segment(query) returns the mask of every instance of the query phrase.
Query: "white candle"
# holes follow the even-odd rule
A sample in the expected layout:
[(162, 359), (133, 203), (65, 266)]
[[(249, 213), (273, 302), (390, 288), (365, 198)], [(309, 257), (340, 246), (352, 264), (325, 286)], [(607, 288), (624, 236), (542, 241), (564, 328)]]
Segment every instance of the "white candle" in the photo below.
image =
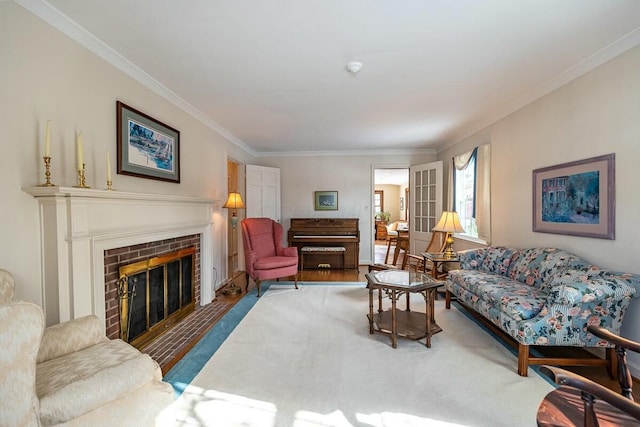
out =
[(107, 150), (106, 158), (106, 162), (107, 180), (110, 181), (111, 181), (111, 177), (110, 162), (110, 156), (108, 151)]
[(50, 157), (50, 121), (49, 119), (46, 123), (45, 138), (45, 151), (44, 156), (46, 157)]
[(83, 161), (83, 137), (82, 133), (78, 133), (76, 141), (77, 147), (77, 169), (78, 171), (82, 171), (84, 162)]

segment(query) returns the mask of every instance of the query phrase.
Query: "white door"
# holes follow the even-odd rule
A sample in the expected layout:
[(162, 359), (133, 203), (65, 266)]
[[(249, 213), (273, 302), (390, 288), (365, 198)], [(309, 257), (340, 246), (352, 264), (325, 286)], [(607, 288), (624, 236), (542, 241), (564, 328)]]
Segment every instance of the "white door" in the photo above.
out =
[(431, 231), (439, 219), (442, 211), (443, 187), (442, 183), (443, 167), (443, 161), (434, 162), (410, 167), (409, 187), (410, 199), (409, 209), (410, 227), (410, 253), (417, 254), (424, 252), (431, 238)]
[(246, 165), (246, 176), (247, 190), (246, 199), (246, 217), (268, 217), (280, 223), (281, 208), (280, 203), (280, 169), (277, 168), (253, 165)]

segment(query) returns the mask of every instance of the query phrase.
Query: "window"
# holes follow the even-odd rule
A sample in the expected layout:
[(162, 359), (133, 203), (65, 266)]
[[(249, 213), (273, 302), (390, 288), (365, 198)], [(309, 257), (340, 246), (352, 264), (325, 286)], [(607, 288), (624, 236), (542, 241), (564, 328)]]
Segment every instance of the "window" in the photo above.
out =
[(475, 207), (475, 193), (476, 157), (474, 153), (463, 169), (459, 169), (455, 168), (454, 175), (455, 190), (454, 191), (454, 209), (458, 214), (461, 224), (465, 231), (465, 234), (477, 239), (478, 235), (476, 222)]
[(451, 208), (457, 212), (461, 224), (465, 231), (464, 235), (479, 243), (487, 245), (491, 245), (491, 144), (483, 144), (469, 152), (455, 156), (449, 177), (450, 198)]
[(490, 143), (477, 147), (471, 151), (454, 157), (450, 179), (450, 186), (452, 199), (451, 208), (457, 212), (462, 226), (465, 230), (464, 235), (481, 243), (489, 245), (491, 241), (490, 178), (490, 163), (491, 151)]
[(381, 190), (376, 190), (374, 196), (374, 214), (377, 215), (383, 212), (384, 212), (384, 200), (383, 191)]

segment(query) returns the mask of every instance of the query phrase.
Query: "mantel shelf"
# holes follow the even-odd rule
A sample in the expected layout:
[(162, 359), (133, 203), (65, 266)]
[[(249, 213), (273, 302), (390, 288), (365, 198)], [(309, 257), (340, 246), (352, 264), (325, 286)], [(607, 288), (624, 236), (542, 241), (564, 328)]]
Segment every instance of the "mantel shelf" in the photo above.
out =
[(213, 199), (174, 195), (113, 191), (98, 189), (56, 186), (54, 187), (44, 187), (37, 186), (24, 188), (23, 191), (36, 198), (45, 197), (70, 198), (72, 197), (96, 199), (113, 199), (128, 200), (151, 201), (167, 201), (179, 203), (200, 203), (209, 204), (222, 203), (223, 199)]

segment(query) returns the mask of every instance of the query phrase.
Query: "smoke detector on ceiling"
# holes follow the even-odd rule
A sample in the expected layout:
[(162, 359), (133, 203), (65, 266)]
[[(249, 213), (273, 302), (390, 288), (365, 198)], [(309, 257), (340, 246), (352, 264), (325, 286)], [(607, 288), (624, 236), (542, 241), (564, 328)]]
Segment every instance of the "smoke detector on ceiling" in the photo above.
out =
[(347, 64), (346, 69), (348, 72), (354, 75), (358, 73), (361, 69), (363, 65), (361, 62), (357, 61), (352, 61)]

